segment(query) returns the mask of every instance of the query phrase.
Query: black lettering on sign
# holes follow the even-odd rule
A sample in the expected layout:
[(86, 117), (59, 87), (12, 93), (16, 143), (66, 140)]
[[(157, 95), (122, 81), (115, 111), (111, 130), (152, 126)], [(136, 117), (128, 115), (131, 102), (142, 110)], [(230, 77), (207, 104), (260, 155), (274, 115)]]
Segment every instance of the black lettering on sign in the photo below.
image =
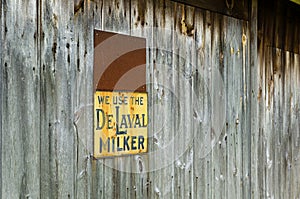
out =
[(136, 116), (134, 128), (140, 127), (139, 128), (141, 127), (140, 118), (139, 120), (139, 116), (137, 113)]
[[(105, 121), (105, 115), (103, 110), (101, 109), (96, 109), (97, 124), (96, 129), (96, 130), (100, 130), (104, 127)], [(102, 117), (102, 123), (100, 126), (100, 114)]]
[(124, 148), (120, 147), (120, 137), (118, 135), (117, 140), (117, 151), (123, 151), (123, 149)]
[(120, 105), (125, 104), (123, 105), (128, 105), (128, 96), (122, 96), (124, 95), (120, 96), (113, 96), (113, 104), (116, 105)]
[[(115, 126), (115, 124), (113, 123), (114, 119), (115, 117), (116, 124), (116, 127), (120, 129), (137, 128), (143, 128), (147, 127), (146, 118), (145, 120), (146, 115), (144, 114), (135, 114), (129, 115), (131, 114), (126, 114), (120, 115), (119, 112), (119, 106), (117, 106), (116, 109), (116, 114), (110, 114), (106, 115), (103, 109), (96, 109), (96, 130), (100, 130), (104, 128), (104, 126), (108, 129), (113, 129)], [(118, 122), (121, 121), (120, 123)]]
[(123, 114), (121, 121), (120, 128), (128, 128), (128, 127), (126, 120), (126, 116), (125, 118)]
[(126, 150), (130, 150), (128, 143), (130, 136), (125, 137), (123, 138), (124, 142), (124, 148), (123, 146), (124, 151), (126, 151), (125, 147), (128, 149)]
[(95, 130), (94, 137), (94, 151), (95, 157), (116, 156), (126, 154), (135, 154), (145, 152), (147, 151), (147, 103), (147, 95), (143, 94), (130, 94), (119, 92), (115, 94), (108, 92), (101, 91), (96, 93), (95, 94), (94, 119)]
[(106, 151), (110, 151), (110, 138), (107, 138), (107, 140), (105, 144), (102, 139), (101, 137), (100, 140), (100, 153), (102, 153), (104, 147), (105, 152)]
[(103, 102), (106, 104), (110, 104), (109, 101), (109, 96), (98, 96), (98, 102), (99, 104), (103, 104)]
[(107, 115), (107, 122), (108, 120), (107, 125), (107, 129), (113, 129), (113, 126), (111, 126), (112, 124), (111, 125), (113, 116), (111, 113), (111, 115)]
[[(114, 152), (115, 150), (120, 152), (121, 151), (141, 150), (143, 150), (145, 146), (144, 144), (145, 140), (144, 136), (136, 136), (120, 135), (120, 136), (108, 138), (107, 138), (105, 142), (101, 137), (100, 140), (100, 150), (99, 148), (100, 153), (106, 152), (111, 153), (109, 152)], [(115, 138), (116, 140), (116, 146), (115, 143)]]
[(145, 142), (144, 136), (139, 136), (138, 141), (138, 149), (144, 149), (144, 140)]
[(131, 147), (132, 150), (136, 150), (138, 148), (135, 146), (136, 142), (136, 136), (132, 136)]
[(130, 101), (132, 105), (144, 105), (143, 102), (143, 97), (137, 97), (131, 96), (130, 99), (132, 101)]

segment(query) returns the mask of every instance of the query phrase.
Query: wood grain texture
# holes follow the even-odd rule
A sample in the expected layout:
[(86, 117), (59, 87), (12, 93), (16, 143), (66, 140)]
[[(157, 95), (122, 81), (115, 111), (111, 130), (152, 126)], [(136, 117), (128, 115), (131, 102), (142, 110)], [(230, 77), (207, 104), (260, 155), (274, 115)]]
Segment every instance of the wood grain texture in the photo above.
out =
[(44, 36), (41, 40), (41, 63), (42, 67), (41, 80), (41, 86), (42, 94), (41, 105), (43, 109), (41, 117), (42, 135), (42, 157), (41, 166), (43, 171), (42, 176), (42, 182), (47, 182), (41, 187), (43, 196), (41, 197), (58, 198), (76, 197), (77, 157), (77, 143), (78, 135), (73, 123), (74, 105), (74, 99), (72, 91), (76, 85), (74, 81), (76, 69), (74, 65), (72, 38), (74, 40), (74, 34), (72, 16), (74, 9), (73, 3), (50, 1), (42, 1), (41, 15), (42, 19), (41, 28)]
[(36, 1), (18, 1), (17, 2), (1, 1), (1, 29), (2, 33), (1, 40), (2, 47), (1, 52), (2, 58), (1, 71), (2, 75), (1, 84), (2, 96), (1, 121), (2, 125), (1, 132), (1, 151), (2, 161), (1, 168), (2, 172), (1, 181), (2, 186), (1, 193), (1, 198), (22, 198), (29, 197), (38, 198), (40, 194), (40, 182), (39, 178), (40, 174), (40, 120), (39, 122), (40, 108), (39, 104), (40, 100), (40, 70), (37, 66), (38, 59), (37, 56), (38, 47), (37, 32), (37, 16)]
[(249, 118), (250, 126), (248, 126), (249, 136), (251, 136), (250, 140), (251, 158), (250, 157), (251, 164), (251, 168), (249, 176), (251, 182), (250, 187), (251, 189), (249, 193), (252, 198), (260, 198), (260, 184), (258, 183), (258, 179), (260, 175), (259, 169), (258, 155), (258, 151), (259, 147), (258, 143), (259, 137), (259, 128), (257, 124), (259, 123), (258, 112), (259, 112), (258, 99), (259, 88), (258, 81), (258, 77), (257, 44), (257, 36), (258, 32), (257, 28), (258, 2), (253, 0), (251, 3), (251, 14), (250, 18), (254, 20), (249, 21), (250, 27), (250, 36), (249, 40), (250, 44), (250, 86), (249, 88), (250, 92), (248, 95), (250, 102), (248, 106), (250, 110), (250, 116)]
[(300, 50), (299, 44), (300, 40), (299, 32), (300, 22), (300, 6), (289, 1), (278, 0), (271, 4), (268, 0), (259, 0), (258, 15), (258, 28), (261, 34), (257, 35), (259, 41), (263, 41), (259, 44), (264, 44), (270, 46), (279, 48), (284, 50), (293, 52), (299, 54)]
[(232, 16), (241, 19), (248, 20), (248, 8), (249, 4), (248, 0), (238, 0), (240, 1), (232, 0), (218, 0), (214, 1), (204, 0), (172, 0), (178, 2), (192, 6), (208, 10), (226, 15)]
[[(153, 20), (153, 4), (151, 0), (141, 0), (143, 1), (136, 0), (132, 0), (130, 3), (131, 12), (130, 17), (130, 24), (131, 26), (130, 31), (132, 35), (139, 37), (145, 38), (149, 35), (154, 35), (152, 34)], [(134, 173), (133, 180), (134, 178), (133, 185), (135, 188), (135, 195), (134, 197), (138, 198), (142, 198), (149, 197), (150, 182), (149, 180), (150, 172), (148, 172), (151, 164), (152, 164), (153, 159), (146, 154), (138, 155), (133, 156), (132, 163), (132, 170)], [(152, 38), (148, 37), (146, 41), (146, 74), (150, 74), (151, 67), (150, 64), (153, 57), (150, 55), (152, 51)], [(150, 75), (146, 75), (147, 88), (148, 96), (154, 96), (149, 94), (151, 89), (148, 88), (149, 85), (151, 87), (149, 76)], [(148, 140), (148, 152), (152, 151), (153, 141), (150, 137)], [(149, 107), (148, 109), (148, 114), (150, 115), (153, 113)], [(148, 102), (153, 100), (152, 99), (148, 99)], [(148, 124), (152, 122), (149, 119)], [(148, 108), (151, 103), (148, 103)], [(151, 127), (147, 130), (149, 131)]]
[(0, 80), (1, 84), (0, 89), (0, 147), (1, 145), (0, 150), (0, 188), (1, 192), (0, 193), (2, 197), (2, 112), (2, 89), (2, 71), (3, 65), (2, 60), (4, 55), (3, 52), (3, 42), (4, 40), (2, 36), (3, 31), (3, 27), (2, 20), (3, 16), (2, 3), (0, 3), (0, 38)]
[[(71, 66), (73, 73), (73, 84), (71, 88), (75, 92), (71, 92), (73, 98), (72, 102), (74, 105), (73, 116), (72, 114), (73, 127), (76, 133), (75, 142), (76, 159), (75, 160), (77, 164), (76, 171), (76, 180), (75, 189), (77, 198), (92, 198), (92, 193), (93, 189), (92, 184), (92, 159), (93, 143), (90, 141), (93, 140), (93, 134), (87, 133), (93, 130), (93, 108), (93, 95), (91, 91), (93, 88), (93, 49), (89, 47), (93, 45), (93, 27), (91, 19), (94, 17), (94, 4), (89, 4), (85, 0), (78, 11), (74, 10), (74, 17), (70, 19), (74, 22), (74, 27), (70, 32), (74, 31), (74, 37), (70, 36), (70, 49), (71, 59), (73, 59), (73, 67)], [(73, 6), (78, 5), (80, 2), (76, 1)]]
[[(267, 1), (259, 1), (258, 6), (265, 9), (258, 9), (258, 23), (257, 30), (259, 34), (257, 36), (258, 44), (257, 60), (258, 65), (257, 69), (253, 68), (252, 90), (254, 90), (252, 108), (257, 107), (252, 112), (253, 123), (252, 128), (252, 161), (252, 189), (253, 196), (262, 198), (266, 197), (283, 198), (299, 198), (299, 192), (299, 176), (294, 172), (299, 169), (299, 149), (298, 142), (299, 130), (297, 118), (299, 118), (299, 112), (295, 111), (299, 105), (296, 101), (299, 101), (299, 89), (295, 91), (295, 87), (299, 88), (299, 56), (298, 51), (300, 35), (295, 35), (299, 26), (297, 7), (292, 8), (290, 4), (282, 1), (278, 1), (270, 8), (266, 6)], [(292, 15), (295, 20), (291, 20)], [(293, 28), (289, 26), (293, 23)]]
[(259, 165), (258, 169), (261, 173), (257, 179), (262, 186), (258, 194), (262, 197), (270, 197), (295, 198), (299, 197), (299, 176), (295, 173), (299, 168), (299, 122), (297, 114), (299, 114), (298, 108), (299, 96), (299, 89), (295, 90), (295, 86), (299, 88), (299, 55), (276, 48), (266, 47), (266, 51), (258, 56), (261, 64), (259, 74), (260, 78), (259, 83), (262, 87), (261, 95), (258, 100), (260, 105), (259, 114), (259, 125), (260, 133), (259, 140), (258, 154), (254, 154), (258, 159)]
[[(252, 1), (248, 21), (168, 0), (108, 0), (90, 1), (86, 0), (66, 1), (27, 0), (23, 1), (1, 1), (1, 30), (0, 117), (1, 139), (0, 178), (1, 198), (269, 198), (299, 198), (300, 142), (300, 113), (299, 109), (300, 93), (299, 19), (292, 20), (296, 9), (280, 0), (276, 1), (270, 10), (265, 10), (267, 1)], [(95, 160), (93, 156), (93, 60), (94, 52), (93, 35), (94, 29), (147, 38), (147, 85), (149, 109), (149, 151), (145, 154)], [(280, 15), (273, 21), (272, 8)], [(221, 119), (224, 111), (224, 125)]]

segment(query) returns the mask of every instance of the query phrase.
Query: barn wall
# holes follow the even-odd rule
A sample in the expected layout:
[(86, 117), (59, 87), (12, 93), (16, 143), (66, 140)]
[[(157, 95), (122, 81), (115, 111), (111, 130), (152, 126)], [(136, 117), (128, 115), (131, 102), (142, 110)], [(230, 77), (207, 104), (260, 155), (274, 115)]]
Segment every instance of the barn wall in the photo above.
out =
[[(196, 198), (256, 198), (272, 196), (299, 197), (299, 143), (299, 54), (299, 39), (294, 35), (296, 43), (293, 51), (266, 42), (270, 28), (261, 29), (262, 21), (257, 21), (264, 11), (256, 12), (260, 4), (252, 3), (251, 20), (247, 21), (166, 0), (113, 0), (85, 1), (25, 0), (12, 2), (1, 1), (1, 101), (1, 192), (2, 198)], [(93, 159), (93, 36), (94, 28), (147, 38), (147, 75), (149, 103), (149, 150), (148, 154), (97, 160)]]
[(288, 1), (278, 1), (270, 3), (269, 1), (259, 1), (258, 12), (258, 66), (256, 71), (252, 71), (255, 76), (252, 82), (253, 96), (252, 100), (257, 106), (253, 107), (251, 116), (253, 124), (251, 129), (252, 135), (252, 163), (253, 161), (252, 183), (253, 195), (257, 198), (300, 198), (300, 193), (299, 185), (300, 179), (299, 173), (300, 167), (300, 119), (299, 115), (300, 85), (300, 57), (299, 53), (300, 41), (300, 36), (299, 32), (300, 24), (299, 18), (300, 10), (300, 6)]

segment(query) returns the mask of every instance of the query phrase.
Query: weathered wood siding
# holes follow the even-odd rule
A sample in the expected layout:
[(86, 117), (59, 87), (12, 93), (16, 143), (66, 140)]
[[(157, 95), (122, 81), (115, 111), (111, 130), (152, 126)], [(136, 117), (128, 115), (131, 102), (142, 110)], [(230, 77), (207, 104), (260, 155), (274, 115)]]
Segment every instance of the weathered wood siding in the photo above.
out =
[[(24, 0), (4, 1), (0, 5), (1, 45), (0, 102), (1, 136), (0, 161), (1, 165), (0, 178), (1, 198), (268, 198), (300, 198), (300, 146), (299, 117), (300, 85), (299, 24), (285, 25), (286, 30), (276, 41), (276, 32), (285, 20), (277, 20), (278, 24), (274, 25), (272, 12), (263, 12), (268, 3), (252, 1), (248, 20), (243, 20), (167, 0), (101, 0), (93, 1), (83, 0), (67, 1), (45, 0)], [(149, 153), (141, 155), (95, 160), (92, 155), (93, 146), (93, 34), (94, 28), (147, 38), (147, 88), (149, 99)], [(285, 7), (282, 12), (290, 14), (290, 7)], [(293, 44), (288, 41), (292, 34)], [(280, 2), (276, 8), (280, 11)]]
[(30, 197), (37, 198), (40, 194), (40, 170), (41, 172), (40, 161), (41, 154), (40, 147), (40, 117), (41, 113), (40, 108), (40, 71), (38, 55), (39, 53), (39, 40), (37, 23), (38, 19), (36, 1), (29, 0), (27, 1), (1, 1), (1, 77), (1, 102), (1, 122), (2, 126), (1, 133), (1, 157), (2, 161), (1, 168), (2, 173), (1, 180), (2, 189), (1, 190), (2, 198), (21, 198)]
[(252, 155), (252, 193), (255, 198), (300, 198), (300, 114), (300, 57), (299, 53), (300, 45), (300, 6), (290, 2), (281, 1), (271, 2), (265, 0), (259, 2), (258, 19), (258, 48), (258, 67), (253, 68), (252, 89), (252, 105), (251, 113), (252, 127), (251, 131), (252, 135), (251, 147)]

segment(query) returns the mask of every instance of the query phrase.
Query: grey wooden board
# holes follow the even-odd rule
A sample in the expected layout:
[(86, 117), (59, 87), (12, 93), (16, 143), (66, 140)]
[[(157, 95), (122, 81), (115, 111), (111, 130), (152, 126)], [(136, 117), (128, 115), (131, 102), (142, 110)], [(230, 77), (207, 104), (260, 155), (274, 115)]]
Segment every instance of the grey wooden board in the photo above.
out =
[[(300, 55), (295, 52), (269, 46), (270, 42), (268, 36), (273, 24), (265, 21), (265, 29), (257, 30), (257, 2), (253, 0), (249, 22), (167, 0), (62, 1), (46, 0), (35, 1), (28, 0), (15, 2), (1, 1), (1, 44), (0, 107), (1, 119), (1, 159), (1, 198), (193, 198), (299, 198), (300, 141), (299, 120)], [(147, 154), (96, 160), (92, 157), (93, 146), (93, 28), (147, 38), (147, 75), (149, 103), (149, 150)], [(222, 106), (217, 104), (224, 98), (225, 107), (225, 122), (222, 126)], [(225, 92), (219, 90), (221, 82)], [(218, 130), (216, 121), (223, 127)], [(216, 72), (220, 73), (221, 80)]]
[(250, 124), (248, 127), (248, 131), (250, 131), (249, 135), (251, 153), (251, 167), (250, 171), (249, 176), (251, 182), (249, 195), (253, 198), (260, 198), (260, 190), (259, 192), (260, 186), (258, 180), (260, 174), (258, 170), (258, 166), (259, 164), (257, 160), (258, 158), (258, 145), (257, 145), (259, 137), (259, 128), (257, 124), (259, 120), (258, 119), (258, 112), (259, 108), (257, 105), (257, 98), (259, 90), (258, 80), (257, 53), (257, 17), (258, 13), (257, 10), (258, 8), (257, 1), (252, 1), (251, 12), (250, 16), (252, 20), (249, 22), (250, 28), (250, 36), (249, 40), (250, 44), (250, 86), (249, 88), (250, 92), (248, 95), (250, 102), (248, 106), (250, 110), (250, 115), (249, 120)]
[[(75, 45), (72, 45), (71, 39), (74, 39), (74, 33), (73, 31), (74, 25), (71, 19), (74, 10), (73, 3), (52, 1), (42, 1), (41, 15), (42, 19), (41, 24), (43, 35), (41, 39), (41, 66), (42, 64), (41, 83), (42, 97), (41, 102), (43, 109), (43, 114), (41, 115), (42, 133), (42, 157), (41, 166), (43, 171), (42, 176), (42, 197), (59, 198), (76, 197), (77, 157), (76, 158), (78, 146), (76, 140), (78, 137), (76, 129), (73, 124), (74, 108), (74, 99), (73, 95), (77, 93), (72, 91), (76, 85), (74, 76), (77, 71), (75, 65), (72, 51)], [(73, 183), (64, 183), (68, 181)]]
[(37, 54), (39, 48), (37, 22), (37, 12), (36, 1), (28, 0), (20, 2), (1, 1), (1, 58), (2, 62), (1, 67), (1, 103), (1, 161), (1, 168), (2, 172), (1, 181), (1, 198), (24, 198), (28, 197), (37, 198), (40, 196), (40, 144), (40, 69), (38, 65), (38, 59)]
[[(3, 42), (2, 34), (3, 30), (2, 17), (2, 2), (0, 5), (0, 39), (0, 80), (1, 84), (0, 89), (0, 146), (2, 146), (2, 70), (3, 66), (2, 62), (3, 54), (3, 45), (2, 40)], [(0, 188), (2, 194), (2, 147), (0, 147)]]

